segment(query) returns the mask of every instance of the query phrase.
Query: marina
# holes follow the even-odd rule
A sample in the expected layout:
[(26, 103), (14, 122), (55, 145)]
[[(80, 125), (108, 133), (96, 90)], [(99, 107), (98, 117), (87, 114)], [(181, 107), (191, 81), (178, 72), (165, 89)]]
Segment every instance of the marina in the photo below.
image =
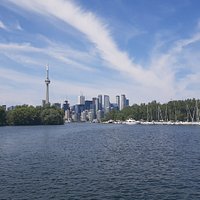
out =
[(175, 121), (177, 122), (169, 121), (137, 121), (133, 119), (129, 119), (125, 121), (116, 120), (118, 121), (111, 120), (103, 122), (103, 123), (107, 124), (111, 123), (115, 124), (119, 124), (134, 125), (191, 125), (189, 126), (194, 125), (200, 125), (200, 122), (189, 122)]

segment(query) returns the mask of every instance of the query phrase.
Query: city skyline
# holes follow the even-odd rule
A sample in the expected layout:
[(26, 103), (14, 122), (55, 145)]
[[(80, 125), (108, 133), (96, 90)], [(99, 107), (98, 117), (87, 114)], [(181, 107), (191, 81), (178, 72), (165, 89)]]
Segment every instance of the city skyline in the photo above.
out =
[(199, 0), (181, 0), (167, 1), (157, 0), (152, 1), (140, 0), (115, 0), (111, 1), (101, 0), (90, 0), (86, 1), (76, 0), (69, 1), (59, 0), (1, 0), (0, 5), (0, 105), (18, 105), (22, 104), (41, 105), (41, 100), (45, 98), (46, 85), (44, 84), (46, 63), (49, 63), (51, 84), (49, 94), (51, 102), (62, 102), (67, 98), (71, 104), (77, 103), (77, 96), (83, 94), (88, 100), (99, 94), (111, 96), (110, 102), (115, 102), (116, 95), (126, 94), (130, 100), (130, 104), (154, 101), (167, 102), (174, 99), (200, 98), (200, 64), (200, 15), (199, 10), (200, 4)]
[[(100, 94), (97, 96), (89, 100), (90, 99), (85, 99), (85, 96), (83, 95), (78, 96), (78, 100), (76, 104), (70, 106), (70, 105), (67, 99), (62, 106), (62, 108), (65, 113), (64, 119), (68, 122), (74, 121), (75, 122), (80, 121), (84, 122), (88, 121), (93, 122), (101, 122), (104, 117), (106, 117), (109, 112), (114, 110), (116, 111), (120, 111), (124, 109), (125, 107), (129, 107), (129, 99), (127, 99), (125, 94), (121, 94), (121, 99), (119, 95), (116, 95), (116, 102), (111, 102), (110, 100), (110, 96), (105, 94), (104, 95)], [(54, 106), (61, 108), (61, 104), (56, 103), (58, 104), (54, 104)]]

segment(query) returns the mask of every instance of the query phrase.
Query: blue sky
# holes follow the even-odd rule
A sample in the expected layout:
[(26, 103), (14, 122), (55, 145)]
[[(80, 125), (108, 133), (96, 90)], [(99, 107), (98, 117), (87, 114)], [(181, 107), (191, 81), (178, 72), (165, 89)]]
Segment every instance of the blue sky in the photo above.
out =
[(0, 104), (14, 105), (28, 103), (26, 104), (40, 105), (45, 96), (45, 65), (49, 63), (50, 73), (50, 102), (63, 102), (67, 97), (72, 105), (77, 103), (77, 96), (81, 94), (85, 95), (87, 100), (101, 94), (108, 94), (114, 103), (116, 95), (125, 94), (130, 100), (131, 104), (156, 100), (162, 102), (166, 102), (173, 99), (200, 98), (200, 1), (194, 0), (77, 0), (0, 0)]

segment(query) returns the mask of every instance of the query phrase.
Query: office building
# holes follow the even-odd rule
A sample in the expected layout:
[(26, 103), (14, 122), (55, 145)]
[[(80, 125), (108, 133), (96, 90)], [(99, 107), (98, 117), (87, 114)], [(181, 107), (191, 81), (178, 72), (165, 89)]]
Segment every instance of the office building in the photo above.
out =
[(86, 111), (82, 111), (81, 114), (81, 119), (79, 119), (83, 122), (87, 121), (86, 118), (87, 111), (86, 113)]
[(102, 106), (103, 104), (102, 99), (102, 95), (98, 95), (99, 103), (99, 110), (102, 110)]
[(104, 95), (104, 113), (107, 114), (110, 110), (110, 100), (108, 95)]
[(119, 108), (117, 104), (115, 103), (110, 103), (110, 110), (117, 110), (115, 111), (119, 110)]
[(120, 108), (120, 96), (118, 94), (116, 97), (116, 103), (118, 107), (119, 110)]
[(100, 122), (101, 122), (101, 120), (103, 117), (103, 111), (102, 110), (98, 110), (96, 116), (97, 121)]
[(81, 95), (82, 96), (78, 96), (78, 104), (84, 105), (85, 103), (85, 96)]
[(78, 114), (76, 113), (72, 113), (72, 121), (76, 122), (80, 119), (78, 119)]
[(2, 107), (6, 112), (7, 106), (5, 105), (1, 105), (0, 107)]
[(99, 109), (99, 98), (93, 98), (93, 102), (95, 110), (95, 114)]
[(68, 108), (66, 111), (65, 109), (65, 114), (64, 118), (66, 121), (70, 121), (71, 120), (70, 111)]
[(74, 110), (76, 114), (81, 114), (81, 111), (82, 113), (85, 109), (85, 105), (81, 104), (77, 104), (77, 106), (76, 104)]
[(130, 106), (129, 105), (129, 99), (126, 99), (126, 107)]
[(90, 100), (86, 100), (85, 103), (85, 110), (88, 110), (93, 109), (93, 102)]
[(53, 103), (52, 106), (57, 107), (55, 108), (61, 109), (61, 104), (59, 103)]
[(88, 113), (88, 118), (91, 123), (94, 119), (94, 110), (92, 108)]
[(42, 100), (42, 107), (44, 107), (46, 103), (46, 100)]
[(11, 106), (7, 108), (7, 112), (8, 111), (14, 110), (16, 106)]
[(126, 106), (126, 97), (123, 93), (121, 96), (121, 105), (120, 110), (123, 110)]
[(69, 104), (67, 100), (65, 100), (63, 105), (62, 108), (64, 111), (69, 110), (70, 110), (70, 108)]

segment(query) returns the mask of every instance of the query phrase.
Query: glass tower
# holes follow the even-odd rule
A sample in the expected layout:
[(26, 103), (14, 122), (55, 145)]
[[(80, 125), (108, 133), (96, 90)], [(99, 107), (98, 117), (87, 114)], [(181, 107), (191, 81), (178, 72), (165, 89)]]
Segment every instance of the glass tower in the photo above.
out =
[(104, 95), (104, 112), (105, 114), (109, 112), (110, 110), (110, 100), (108, 95)]

